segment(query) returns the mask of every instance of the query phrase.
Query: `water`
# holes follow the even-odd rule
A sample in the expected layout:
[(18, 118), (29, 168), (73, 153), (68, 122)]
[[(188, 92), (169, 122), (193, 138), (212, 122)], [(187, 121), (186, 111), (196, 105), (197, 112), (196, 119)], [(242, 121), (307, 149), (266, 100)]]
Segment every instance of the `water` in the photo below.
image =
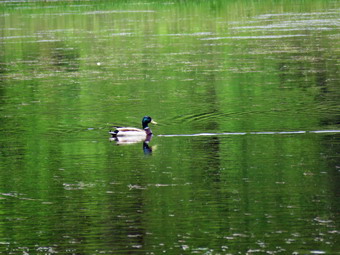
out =
[[(190, 2), (130, 1), (39, 2), (0, 1), (0, 131), (0, 253), (9, 254), (339, 254), (339, 182), (339, 132), (339, 2), (330, 0), (310, 1), (203, 1)], [(118, 143), (109, 139), (108, 131), (115, 125), (140, 127), (143, 115), (151, 115), (159, 124), (151, 127), (154, 135), (149, 143)]]

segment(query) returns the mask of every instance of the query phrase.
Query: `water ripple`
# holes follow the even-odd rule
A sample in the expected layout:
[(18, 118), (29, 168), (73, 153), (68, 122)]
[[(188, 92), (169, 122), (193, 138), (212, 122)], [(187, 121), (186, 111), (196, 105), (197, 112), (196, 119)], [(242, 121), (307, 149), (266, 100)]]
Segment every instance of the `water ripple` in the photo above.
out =
[(175, 118), (173, 119), (180, 123), (185, 122), (191, 122), (195, 121), (204, 120), (212, 118), (225, 117), (227, 117), (231, 115), (230, 113), (226, 114), (227, 113), (219, 113), (215, 111), (210, 111), (208, 112), (196, 114), (191, 114), (180, 116), (173, 117)]

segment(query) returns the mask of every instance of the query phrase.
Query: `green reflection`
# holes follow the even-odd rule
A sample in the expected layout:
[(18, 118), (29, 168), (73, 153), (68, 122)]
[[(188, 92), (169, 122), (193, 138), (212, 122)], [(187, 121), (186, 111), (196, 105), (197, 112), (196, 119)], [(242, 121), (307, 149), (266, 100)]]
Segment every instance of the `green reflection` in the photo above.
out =
[[(59, 253), (96, 254), (103, 253), (180, 254), (197, 253), (202, 254), (289, 253), (304, 254), (316, 251), (331, 253), (337, 252), (336, 242), (339, 232), (338, 202), (339, 178), (338, 134), (294, 134), (252, 135), (248, 132), (339, 129), (338, 43), (337, 24), (339, 4), (334, 1), (180, 1), (166, 2), (131, 1), (5, 2), (0, 2), (0, 109), (1, 113), (0, 188), (0, 251), (11, 254), (33, 253), (46, 254)], [(141, 117), (147, 114), (154, 117), (160, 125), (152, 129), (155, 134), (181, 134), (235, 132), (248, 134), (202, 137), (154, 137), (150, 143), (153, 147), (153, 154), (145, 157), (142, 144), (119, 146), (109, 141), (107, 132), (112, 125), (139, 126)]]

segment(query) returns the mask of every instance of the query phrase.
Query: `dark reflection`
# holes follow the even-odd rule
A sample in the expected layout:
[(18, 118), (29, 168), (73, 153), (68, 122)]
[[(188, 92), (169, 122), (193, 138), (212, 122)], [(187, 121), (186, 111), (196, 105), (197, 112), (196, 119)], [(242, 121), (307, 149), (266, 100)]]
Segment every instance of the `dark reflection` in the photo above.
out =
[(59, 69), (61, 69), (70, 72), (78, 71), (79, 69), (79, 60), (80, 54), (78, 50), (72, 47), (68, 47), (61, 42), (60, 42), (55, 45), (54, 45), (52, 50), (51, 53), (52, 60), (52, 64)]
[(216, 183), (220, 182), (220, 152), (220, 142), (219, 137), (211, 137), (205, 141), (204, 142), (204, 151), (205, 155), (204, 166), (204, 171), (206, 175), (206, 177), (205, 178), (209, 179), (213, 182), (211, 183)]
[(8, 72), (8, 68), (6, 64), (6, 62), (5, 64), (3, 60), (2, 62), (0, 57), (0, 71), (1, 77), (0, 75), (0, 80), (3, 80), (2, 75), (6, 74)]
[[(337, 85), (339, 69), (336, 64), (336, 59), (329, 57), (328, 53), (320, 52), (310, 52), (305, 57), (297, 56), (290, 56), (287, 58), (281, 59), (277, 64), (277, 73), (280, 80), (280, 89), (293, 89), (297, 87), (312, 99), (314, 102), (311, 106), (313, 107), (318, 106), (316, 110), (312, 114), (318, 114), (319, 122), (321, 127), (333, 126), (339, 124), (340, 120), (337, 109), (340, 93), (339, 86)], [(298, 42), (294, 42), (296, 48), (304, 48)], [(308, 110), (307, 104), (306, 106), (305, 110)], [(312, 48), (315, 46), (309, 46)]]
[(150, 142), (153, 136), (154, 135), (150, 134), (145, 137), (143, 135), (142, 137), (136, 136), (114, 136), (109, 139), (111, 141), (117, 142), (115, 143), (118, 145), (129, 145), (139, 143), (143, 143), (143, 151), (145, 155), (151, 155), (153, 150), (152, 146), (149, 145)]
[[(332, 198), (336, 198), (331, 200), (331, 204), (330, 209), (334, 214), (334, 215), (338, 214), (340, 207), (339, 201), (340, 193), (340, 160), (339, 156), (340, 146), (340, 134), (335, 134), (333, 135), (327, 135), (323, 136), (321, 142), (322, 146), (322, 150), (327, 166), (327, 170), (330, 177), (329, 189), (333, 194)], [(337, 227), (339, 228), (339, 224)]]
[(143, 144), (143, 151), (145, 155), (151, 155), (152, 153), (152, 147), (148, 145), (148, 142), (144, 141)]
[(124, 195), (123, 197), (116, 193), (109, 197), (107, 209), (111, 212), (106, 219), (107, 227), (106, 233), (103, 236), (104, 242), (106, 242), (111, 251), (120, 251), (120, 254), (133, 254), (140, 249), (145, 248), (146, 226), (145, 220), (143, 212), (145, 211), (145, 197), (144, 190), (141, 188), (143, 184), (142, 174), (137, 170), (134, 174), (138, 180), (138, 183), (133, 186), (135, 187), (130, 186), (129, 191), (124, 191)]
[(5, 83), (4, 74), (6, 74), (7, 70), (5, 63), (2, 63), (1, 57), (0, 59), (0, 102), (1, 106), (4, 102), (5, 91)]

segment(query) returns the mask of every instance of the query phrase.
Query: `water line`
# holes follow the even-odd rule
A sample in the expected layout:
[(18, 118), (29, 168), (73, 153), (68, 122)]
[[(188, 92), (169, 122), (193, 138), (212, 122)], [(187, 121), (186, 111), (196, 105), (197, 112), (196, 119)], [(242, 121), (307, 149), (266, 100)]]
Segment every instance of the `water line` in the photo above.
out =
[(287, 134), (303, 134), (312, 133), (316, 134), (325, 133), (340, 133), (340, 130), (317, 130), (313, 131), (292, 131), (272, 132), (233, 132), (213, 133), (206, 133), (186, 134), (177, 134), (163, 135), (161, 134), (156, 136), (161, 137), (183, 137), (202, 136), (219, 136), (238, 135), (248, 135), (246, 134), (255, 135), (267, 135), (280, 134), (278, 135)]

